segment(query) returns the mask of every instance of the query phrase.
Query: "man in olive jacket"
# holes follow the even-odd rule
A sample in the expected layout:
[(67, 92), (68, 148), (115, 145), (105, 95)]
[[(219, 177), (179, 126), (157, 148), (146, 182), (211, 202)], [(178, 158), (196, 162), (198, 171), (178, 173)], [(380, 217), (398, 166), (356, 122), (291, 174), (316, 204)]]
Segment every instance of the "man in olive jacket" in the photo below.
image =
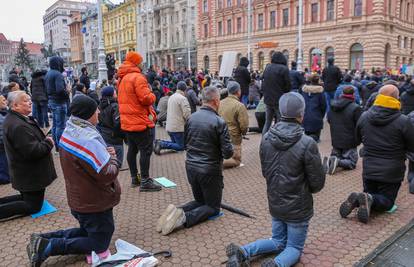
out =
[(55, 170), (51, 151), (54, 145), (53, 138), (45, 136), (43, 132), (33, 118), (28, 115), (32, 112), (32, 103), (29, 95), (22, 91), (9, 92), (8, 99), (9, 112), (4, 121), (3, 126), (4, 135), (3, 136), (4, 145), (8, 161), (12, 187), (20, 193), (19, 195), (10, 196), (0, 199), (0, 219), (29, 215), (40, 211), (43, 203), (45, 190), (57, 177)]
[(230, 81), (227, 85), (229, 96), (221, 101), (219, 111), (219, 115), (225, 120), (227, 125), (229, 129), (230, 136), (233, 146), (234, 151), (233, 155), (230, 159), (224, 160), (223, 164), (224, 168), (230, 168), (240, 166), (241, 162), (242, 146), (242, 140), (243, 136), (247, 133), (249, 124), (249, 120), (247, 110), (244, 104), (239, 101), (241, 94), (241, 89), (239, 83), (234, 81)]

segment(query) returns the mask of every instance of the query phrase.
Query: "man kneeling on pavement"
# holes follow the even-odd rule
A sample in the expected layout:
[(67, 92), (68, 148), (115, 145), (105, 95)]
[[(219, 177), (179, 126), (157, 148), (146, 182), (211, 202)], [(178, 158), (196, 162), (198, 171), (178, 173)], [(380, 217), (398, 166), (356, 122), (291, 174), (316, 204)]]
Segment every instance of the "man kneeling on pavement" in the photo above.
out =
[(70, 109), (72, 115), (68, 121), (59, 143), (60, 149), (60, 159), (66, 186), (68, 202), (72, 215), (78, 220), (80, 227), (41, 234), (32, 234), (27, 250), (31, 266), (39, 266), (50, 256), (74, 254), (82, 254), (87, 256), (87, 260), (91, 264), (91, 251), (97, 253), (100, 258), (106, 258), (109, 254), (108, 248), (114, 231), (113, 207), (120, 202), (120, 187), (117, 177), (121, 163), (117, 160), (115, 151), (113, 147), (107, 147), (104, 140), (95, 127), (97, 126), (99, 113), (96, 102), (88, 96), (80, 95), (73, 99)]

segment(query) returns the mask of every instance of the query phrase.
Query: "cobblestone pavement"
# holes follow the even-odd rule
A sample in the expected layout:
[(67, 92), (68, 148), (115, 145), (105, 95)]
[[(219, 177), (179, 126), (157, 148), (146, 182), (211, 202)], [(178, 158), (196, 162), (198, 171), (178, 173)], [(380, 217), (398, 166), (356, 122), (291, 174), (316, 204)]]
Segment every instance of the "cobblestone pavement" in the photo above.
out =
[[(249, 134), (243, 145), (243, 162), (246, 166), (225, 171), (224, 202), (243, 209), (258, 219), (249, 219), (224, 211), (224, 216), (189, 229), (182, 230), (165, 237), (155, 232), (155, 224), (160, 214), (169, 203), (180, 204), (192, 199), (191, 190), (186, 180), (184, 165), (185, 153), (170, 153), (159, 156), (153, 155), (151, 162), (151, 175), (155, 177), (164, 176), (172, 180), (178, 185), (176, 189), (165, 189), (161, 192), (149, 193), (141, 193), (136, 189), (129, 188), (130, 180), (128, 171), (121, 172), (119, 179), (123, 189), (121, 202), (115, 209), (116, 230), (113, 237), (113, 241), (119, 238), (123, 239), (149, 251), (155, 251), (170, 248), (173, 252), (173, 257), (162, 262), (160, 266), (222, 266), (222, 262), (226, 260), (225, 247), (230, 242), (242, 244), (270, 236), (271, 226), (266, 197), (265, 182), (261, 174), (258, 150), (261, 134)], [(340, 172), (333, 176), (327, 176), (325, 189), (314, 197), (315, 215), (312, 219), (304, 253), (298, 266), (350, 266), (369, 253), (378, 245), (414, 217), (414, 196), (409, 194), (407, 183), (403, 184), (397, 201), (398, 209), (395, 214), (385, 214), (374, 216), (373, 220), (367, 225), (359, 223), (353, 214), (347, 219), (341, 219), (338, 213), (339, 206), (349, 193), (361, 189), (361, 161), (355, 171)], [(66, 200), (65, 188), (58, 158), (54, 158), (59, 177), (47, 190), (46, 198), (58, 208), (58, 212), (36, 219), (28, 217), (0, 223), (0, 266), (27, 266), (28, 262), (25, 248), (31, 232), (44, 232), (77, 226), (76, 221), (70, 215)], [(67, 256), (49, 258), (45, 266), (87, 266), (83, 256)], [(325, 128), (323, 132), (322, 141), (319, 146), (323, 156), (330, 152), (329, 130)], [(0, 186), (0, 197), (14, 193), (11, 186)], [(167, 138), (164, 129), (157, 127), (157, 137)], [(260, 266), (260, 259), (252, 266)], [(114, 247), (112, 242), (111, 247), (113, 252)]]

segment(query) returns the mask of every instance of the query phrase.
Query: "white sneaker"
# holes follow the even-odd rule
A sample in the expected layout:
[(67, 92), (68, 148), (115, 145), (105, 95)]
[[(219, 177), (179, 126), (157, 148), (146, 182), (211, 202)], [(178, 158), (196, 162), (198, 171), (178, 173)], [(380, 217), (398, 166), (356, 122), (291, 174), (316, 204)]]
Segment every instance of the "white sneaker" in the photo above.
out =
[(177, 209), (173, 204), (169, 204), (162, 214), (160, 218), (158, 220), (156, 227), (156, 231), (160, 233), (162, 230), (162, 228), (165, 223), (168, 216)]
[(168, 215), (166, 220), (162, 228), (162, 235), (167, 235), (174, 231), (176, 229), (180, 227), (185, 224), (186, 218), (183, 209), (179, 208), (178, 208)]

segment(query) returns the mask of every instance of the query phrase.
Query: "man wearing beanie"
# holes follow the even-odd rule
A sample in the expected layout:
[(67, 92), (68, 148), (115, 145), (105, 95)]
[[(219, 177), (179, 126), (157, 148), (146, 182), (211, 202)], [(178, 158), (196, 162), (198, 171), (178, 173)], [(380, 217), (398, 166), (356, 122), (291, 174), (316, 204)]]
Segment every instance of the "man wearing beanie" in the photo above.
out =
[(241, 89), (239, 83), (235, 81), (229, 81), (227, 85), (229, 96), (222, 100), (221, 101), (219, 111), (219, 115), (225, 120), (229, 130), (231, 141), (233, 145), (234, 152), (232, 158), (224, 160), (223, 165), (224, 168), (230, 168), (240, 166), (241, 162), (242, 146), (242, 140), (243, 136), (247, 133), (249, 124), (249, 120), (247, 110), (244, 104), (242, 104), (239, 100), (241, 96)]
[(331, 107), (328, 113), (328, 120), (330, 127), (332, 147), (331, 157), (323, 161), (327, 163), (326, 169), (330, 175), (334, 174), (337, 167), (339, 167), (345, 170), (352, 170), (356, 168), (358, 157), (357, 147), (358, 145), (355, 134), (356, 125), (362, 113), (362, 109), (355, 101), (354, 86), (348, 86), (343, 88), (343, 93), (340, 98), (332, 101), (331, 103)]
[[(156, 96), (152, 92), (148, 85), (146, 77), (142, 73), (142, 56), (136, 52), (127, 52), (125, 60), (118, 70), (118, 99), (121, 125), (121, 129), (125, 132), (128, 142), (128, 146), (127, 159), (131, 176), (131, 182), (133, 187), (141, 185), (140, 191), (146, 192), (153, 191), (160, 191), (161, 187), (155, 184), (149, 175), (150, 161), (153, 149), (154, 133), (153, 129), (156, 122), (156, 113), (153, 106), (156, 100)], [(140, 167), (141, 173), (138, 173), (137, 164), (137, 155), (140, 151)]]
[(304, 114), (305, 104), (303, 97), (297, 93), (291, 92), (285, 94), (280, 98), (279, 105), (281, 120), (277, 123), (263, 136), (260, 147), (260, 157), (263, 175), (266, 179), (269, 209), (272, 217), (272, 238), (262, 239), (243, 246), (239, 246), (232, 243), (226, 247), (226, 253), (229, 258), (226, 266), (244, 266), (249, 264), (251, 258), (264, 254), (279, 254), (273, 259), (266, 259), (261, 266), (269, 267), (278, 266), (292, 266), (299, 261), (306, 238), (310, 220), (313, 215), (313, 199), (312, 194), (318, 192), (324, 187), (325, 175), (317, 145), (313, 139), (305, 134), (301, 126)]
[(396, 86), (389, 84), (382, 87), (379, 92), (372, 107), (361, 115), (356, 127), (356, 132), (357, 144), (363, 142), (363, 147), (360, 154), (363, 159), (363, 193), (352, 192), (342, 204), (340, 208), (340, 215), (345, 218), (357, 207), (357, 217), (360, 222), (366, 223), (369, 221), (371, 210), (378, 212), (383, 212), (387, 211), (392, 212), (396, 210), (395, 201), (397, 197), (399, 189), (404, 178), (406, 166), (405, 163), (407, 152), (414, 152), (414, 128), (407, 116), (400, 114), (401, 105), (399, 101), (399, 91)]
[(91, 251), (96, 252), (102, 259), (109, 255), (108, 249), (114, 230), (113, 208), (120, 202), (120, 186), (117, 179), (120, 164), (117, 160), (114, 148), (108, 147), (96, 128), (99, 113), (96, 102), (88, 96), (80, 95), (74, 98), (70, 106), (71, 116), (63, 133), (59, 144), (60, 160), (65, 181), (68, 203), (74, 218), (78, 220), (80, 227), (41, 234), (32, 234), (27, 249), (28, 255), (32, 266), (38, 266), (50, 256), (76, 254), (86, 255), (89, 263), (91, 263)]
[(172, 141), (155, 140), (154, 153), (160, 155), (162, 149), (170, 149), (176, 151), (184, 151), (184, 127), (186, 122), (191, 114), (191, 109), (187, 98), (185, 95), (185, 91), (187, 90), (187, 86), (184, 81), (180, 81), (177, 85), (177, 89), (175, 93), (168, 99), (167, 116), (166, 125), (166, 129)]

